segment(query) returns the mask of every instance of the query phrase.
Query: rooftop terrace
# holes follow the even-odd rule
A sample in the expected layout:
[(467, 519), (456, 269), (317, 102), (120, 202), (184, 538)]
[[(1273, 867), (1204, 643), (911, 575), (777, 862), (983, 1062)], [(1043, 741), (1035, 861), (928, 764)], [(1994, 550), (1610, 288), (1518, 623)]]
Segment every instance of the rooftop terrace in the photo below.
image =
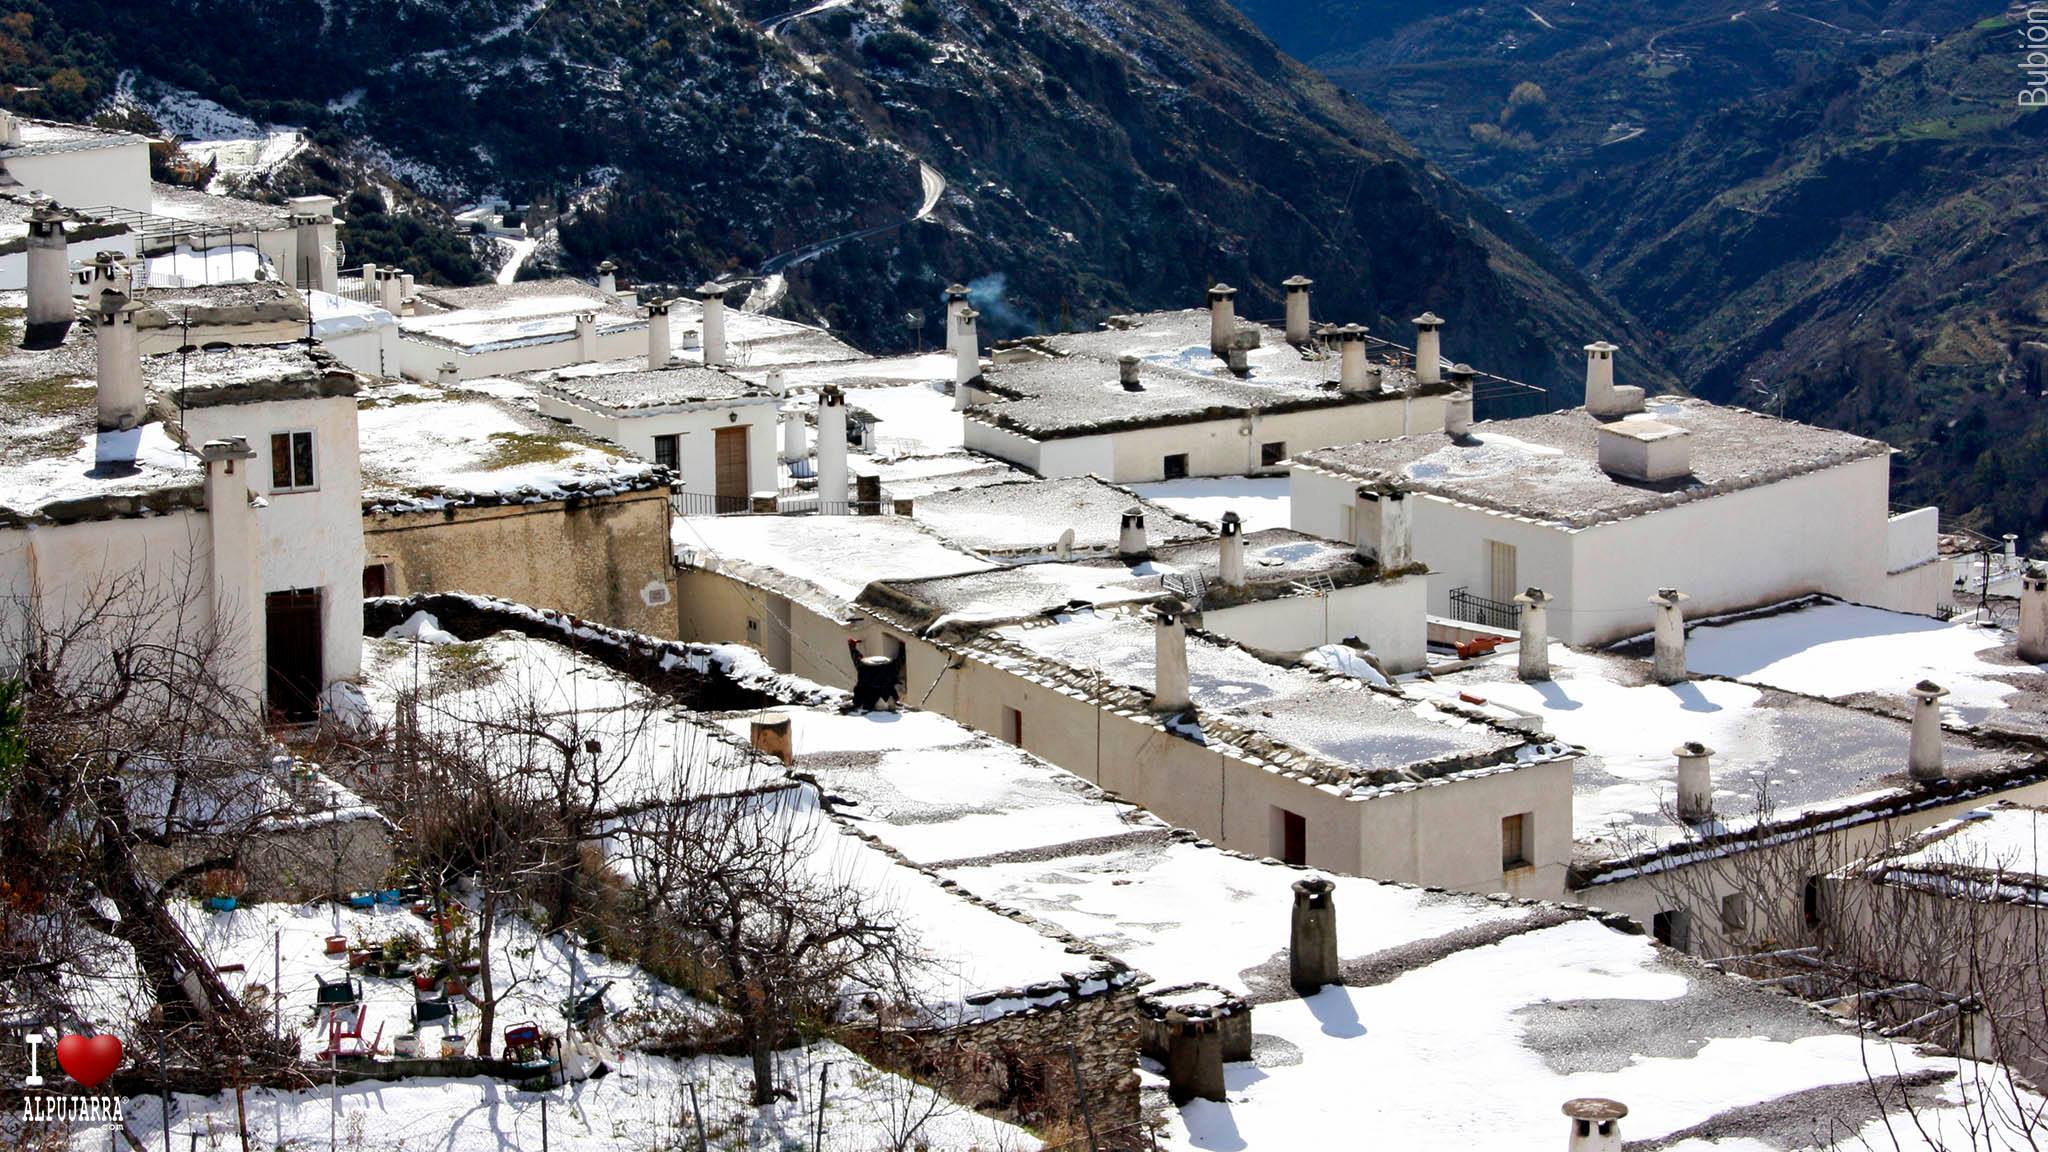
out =
[(914, 509), (917, 519), (961, 547), (993, 555), (1021, 557), (1051, 557), (1064, 530), (1074, 529), (1073, 555), (1106, 554), (1116, 549), (1123, 512), (1136, 507), (1145, 514), (1147, 540), (1155, 547), (1211, 536), (1206, 527), (1091, 476), (1056, 479), (1026, 479), (929, 493), (917, 501)]
[(649, 371), (642, 362), (612, 361), (531, 374), (529, 378), (536, 387), (565, 401), (620, 414), (642, 414), (647, 411), (709, 403), (744, 401), (772, 404), (775, 400), (763, 389), (738, 376), (723, 371), (691, 365), (680, 365)]

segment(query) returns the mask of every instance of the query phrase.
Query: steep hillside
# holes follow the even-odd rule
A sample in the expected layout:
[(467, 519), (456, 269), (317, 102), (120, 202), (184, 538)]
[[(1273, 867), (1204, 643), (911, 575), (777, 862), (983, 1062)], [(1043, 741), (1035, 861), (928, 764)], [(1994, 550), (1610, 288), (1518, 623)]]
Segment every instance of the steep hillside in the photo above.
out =
[[(1217, 0), (856, 0), (783, 19), (771, 0), (743, 13), (712, 0), (660, 0), (630, 9), (594, 0), (318, 3), (314, 0), (75, 0), (62, 16), (108, 32), (109, 57), (265, 119), (305, 125), (316, 142), (362, 147), (429, 193), (457, 200), (489, 192), (568, 204), (560, 258), (573, 269), (610, 256), (644, 278), (677, 281), (756, 269), (775, 256), (851, 232), (880, 230), (791, 266), (785, 309), (824, 319), (874, 347), (898, 346), (939, 331), (936, 287), (954, 278), (983, 276), (983, 300), (997, 334), (1092, 321), (1111, 310), (1191, 303), (1209, 278), (1239, 284), (1247, 312), (1277, 313), (1279, 281), (1298, 272), (1317, 278), (1319, 312), (1397, 334), (1425, 307), (1451, 318), (1450, 351), (1503, 373), (1575, 389), (1577, 346), (1599, 334), (1641, 346), (1622, 313), (1518, 224), (1423, 162), (1370, 113), (1279, 53), (1247, 20)], [(920, 160), (948, 184), (936, 212), (898, 228), (921, 202)]]
[(1539, 212), (1534, 221), (1658, 328), (1684, 378), (1702, 395), (1782, 408), (1788, 414), (1883, 437), (1905, 449), (1903, 496), (1935, 502), (1985, 528), (2032, 533), (2048, 527), (2048, 402), (2020, 386), (2016, 347), (2048, 330), (2048, 113), (2015, 108), (2019, 38), (2002, 16), (1953, 34), (1927, 50), (1895, 53), (1773, 98), (1743, 103), (1708, 118), (1627, 183), (1657, 190), (1648, 197), (1619, 182), (1588, 175)]

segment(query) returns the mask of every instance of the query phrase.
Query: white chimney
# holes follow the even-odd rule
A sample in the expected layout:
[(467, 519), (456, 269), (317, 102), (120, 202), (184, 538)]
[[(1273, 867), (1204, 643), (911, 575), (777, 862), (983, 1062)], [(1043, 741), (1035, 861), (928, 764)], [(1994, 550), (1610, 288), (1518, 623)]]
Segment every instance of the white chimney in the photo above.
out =
[(608, 296), (615, 296), (617, 292), (617, 265), (608, 259), (600, 263), (597, 268), (597, 284), (599, 291)]
[(1614, 383), (1614, 355), (1618, 347), (1603, 340), (1584, 346), (1587, 357), (1587, 370), (1585, 386), (1585, 407), (1589, 414), (1604, 418), (1619, 416), (1643, 411), (1645, 407), (1645, 392), (1639, 387), (1617, 387)]
[(11, 146), (19, 146), (22, 142), (19, 120), (10, 110), (0, 109), (0, 145)]
[(1121, 513), (1117, 557), (1127, 561), (1147, 559), (1150, 555), (1143, 510), (1133, 506)]
[(648, 342), (647, 365), (649, 370), (660, 370), (668, 367), (672, 358), (669, 301), (656, 299), (647, 304), (648, 330)]
[(1690, 597), (1674, 588), (1662, 588), (1648, 600), (1656, 608), (1653, 643), (1653, 679), (1660, 684), (1669, 685), (1684, 682), (1687, 678), (1685, 647), (1686, 637), (1681, 605)]
[(778, 366), (768, 368), (765, 384), (768, 391), (772, 396), (780, 397), (786, 395), (787, 389), (783, 369)]
[(437, 374), (437, 384), (443, 387), (452, 387), (460, 382), (460, 369), (457, 361), (445, 361), (439, 366)]
[(1340, 391), (1349, 394), (1371, 394), (1380, 391), (1380, 374), (1377, 367), (1368, 363), (1366, 343), (1366, 328), (1353, 324), (1332, 329), (1330, 334), (1338, 344), (1340, 352)]
[(59, 334), (74, 320), (75, 312), (64, 216), (45, 205), (38, 205), (30, 214), (26, 258), (26, 325), (34, 340), (48, 334)]
[(1939, 700), (1949, 693), (1929, 680), (1922, 680), (1908, 691), (1915, 701), (1911, 725), (1909, 753), (1909, 770), (1912, 778), (1921, 781), (1938, 781), (1944, 778), (1943, 747)]
[(261, 615), (263, 607), (256, 514), (250, 498), (250, 471), (257, 454), (240, 436), (205, 442), (199, 453), (205, 469), (203, 493), (208, 515), (211, 592), (217, 627), (236, 658), (222, 669), (232, 686), (246, 693), (252, 702), (259, 698), (265, 684), (266, 638)]
[(1519, 618), (1520, 634), (1518, 649), (1518, 677), (1524, 681), (1549, 681), (1551, 677), (1548, 655), (1547, 606), (1553, 597), (1542, 589), (1531, 586), (1513, 599), (1521, 609)]
[(401, 271), (399, 275), (400, 297), (400, 305), (405, 314), (410, 315), (414, 310), (416, 302), (415, 289), (415, 278), (413, 274)]
[(88, 280), (84, 296), (88, 309), (97, 308), (100, 299), (108, 292), (117, 292), (125, 296), (132, 294), (132, 273), (119, 252), (103, 250), (97, 252), (88, 272)]
[(1210, 343), (1212, 355), (1222, 357), (1227, 355), (1236, 326), (1234, 307), (1235, 289), (1224, 283), (1219, 282), (1208, 290), (1207, 296), (1210, 313)]
[(135, 321), (143, 307), (116, 292), (103, 296), (99, 310), (94, 313), (97, 363), (97, 424), (96, 463), (103, 465), (133, 464), (140, 437), (140, 426), (148, 413)]
[(1414, 372), (1417, 383), (1423, 385), (1435, 384), (1441, 381), (1442, 364), (1439, 332), (1445, 321), (1430, 311), (1412, 319), (1416, 329), (1416, 336), (1414, 352), (1415, 362)]
[(1358, 487), (1354, 504), (1355, 551), (1361, 558), (1375, 562), (1383, 572), (1406, 568), (1412, 561), (1410, 508), (1405, 490), (1390, 485)]
[(702, 355), (705, 366), (725, 366), (727, 361), (724, 306), (725, 286), (708, 281), (698, 289), (703, 311)]
[(1562, 1111), (1572, 1122), (1567, 1152), (1621, 1152), (1623, 1146), (1619, 1123), (1628, 1113), (1626, 1106), (1614, 1100), (1598, 1098), (1580, 1098), (1566, 1102)]
[(2019, 556), (2017, 546), (2018, 538), (2017, 534), (2006, 532), (2003, 536), (2004, 548), (2004, 555), (2010, 559), (2015, 559)]
[(398, 269), (380, 269), (378, 273), (379, 282), (378, 286), (380, 306), (394, 317), (403, 313), (402, 271)]
[(1142, 391), (1144, 387), (1140, 376), (1142, 359), (1133, 353), (1125, 353), (1118, 357), (1120, 386), (1126, 391)]
[(362, 288), (366, 301), (375, 302), (380, 292), (379, 265), (366, 261), (361, 267), (361, 278)]
[(1677, 810), (1679, 819), (1690, 824), (1709, 820), (1713, 814), (1711, 758), (1714, 752), (1699, 741), (1691, 741), (1677, 747), (1674, 752), (1678, 759), (1677, 788), (1678, 793)]
[(1245, 558), (1241, 516), (1233, 511), (1225, 511), (1221, 519), (1219, 542), (1219, 581), (1227, 588), (1240, 589), (1245, 586)]
[(1472, 384), (1475, 372), (1468, 366), (1461, 363), (1452, 365), (1447, 374), (1453, 386), (1453, 391), (1444, 399), (1444, 432), (1454, 439), (1462, 439), (1470, 434), (1474, 413), (1474, 400)]
[(287, 204), (294, 230), (299, 286), (332, 294), (338, 289), (338, 250), (334, 213), (337, 202), (333, 196), (309, 195), (290, 198)]
[(1637, 419), (1600, 424), (1596, 427), (1598, 463), (1602, 470), (1618, 479), (1646, 483), (1659, 483), (1683, 478), (1691, 474), (1689, 429), (1653, 420)]
[(818, 413), (818, 460), (817, 465), (818, 489), (822, 512), (842, 510), (848, 502), (847, 416), (844, 395), (836, 385), (827, 385), (820, 391)]
[(979, 340), (977, 328), (978, 313), (971, 308), (963, 308), (955, 319), (956, 336), (952, 350), (955, 358), (954, 376), (956, 409), (964, 409), (971, 401), (973, 391), (972, 382), (980, 376)]
[(1155, 689), (1151, 704), (1152, 710), (1166, 712), (1181, 712), (1191, 707), (1185, 624), (1186, 606), (1176, 599), (1168, 598), (1154, 606), (1155, 622)]
[(944, 296), (946, 303), (946, 346), (949, 350), (956, 347), (959, 314), (968, 309), (970, 292), (966, 286), (956, 283), (945, 288)]
[(2022, 568), (2017, 653), (2021, 660), (2038, 664), (2048, 663), (2048, 566), (2038, 562), (2029, 562)]
[(1310, 299), (1310, 290), (1313, 280), (1297, 274), (1282, 283), (1286, 290), (1285, 301), (1285, 339), (1291, 344), (1299, 346), (1309, 343), (1312, 334)]
[(805, 459), (809, 454), (808, 427), (803, 410), (792, 406), (782, 411), (782, 447), (781, 458), (788, 463)]
[(574, 315), (574, 328), (577, 363), (594, 363), (598, 358), (597, 346), (596, 316), (594, 312), (581, 312)]

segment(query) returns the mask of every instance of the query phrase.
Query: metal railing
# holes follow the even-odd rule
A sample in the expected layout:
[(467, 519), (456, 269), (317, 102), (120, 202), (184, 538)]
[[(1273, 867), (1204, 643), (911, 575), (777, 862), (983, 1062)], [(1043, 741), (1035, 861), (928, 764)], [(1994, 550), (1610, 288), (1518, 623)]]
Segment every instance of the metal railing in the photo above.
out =
[(1519, 605), (1476, 595), (1466, 587), (1451, 589), (1449, 595), (1450, 613), (1453, 618), (1483, 626), (1504, 629), (1518, 629), (1521, 610)]
[(752, 497), (719, 496), (713, 493), (673, 491), (670, 498), (672, 514), (685, 517), (714, 516), (779, 515), (786, 516), (817, 515), (838, 516), (891, 514), (895, 503), (885, 496), (878, 500), (853, 499), (838, 501), (822, 501), (814, 490), (783, 490), (771, 502), (764, 497), (759, 503)]

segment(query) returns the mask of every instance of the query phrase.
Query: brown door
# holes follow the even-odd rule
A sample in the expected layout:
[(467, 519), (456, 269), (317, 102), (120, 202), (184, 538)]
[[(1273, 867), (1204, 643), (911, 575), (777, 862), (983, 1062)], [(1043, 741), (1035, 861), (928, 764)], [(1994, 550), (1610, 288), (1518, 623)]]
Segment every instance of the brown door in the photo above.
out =
[(387, 567), (383, 564), (370, 564), (363, 569), (363, 594), (365, 598), (381, 597), (387, 595)]
[(322, 655), (321, 593), (316, 589), (268, 593), (266, 600), (267, 686), (270, 709), (286, 721), (307, 721), (317, 718), (319, 694), (323, 685)]
[(715, 493), (717, 510), (722, 513), (746, 511), (750, 494), (748, 426), (717, 429), (715, 443)]
[(1282, 862), (1290, 865), (1305, 866), (1307, 833), (1305, 816), (1282, 810)]

